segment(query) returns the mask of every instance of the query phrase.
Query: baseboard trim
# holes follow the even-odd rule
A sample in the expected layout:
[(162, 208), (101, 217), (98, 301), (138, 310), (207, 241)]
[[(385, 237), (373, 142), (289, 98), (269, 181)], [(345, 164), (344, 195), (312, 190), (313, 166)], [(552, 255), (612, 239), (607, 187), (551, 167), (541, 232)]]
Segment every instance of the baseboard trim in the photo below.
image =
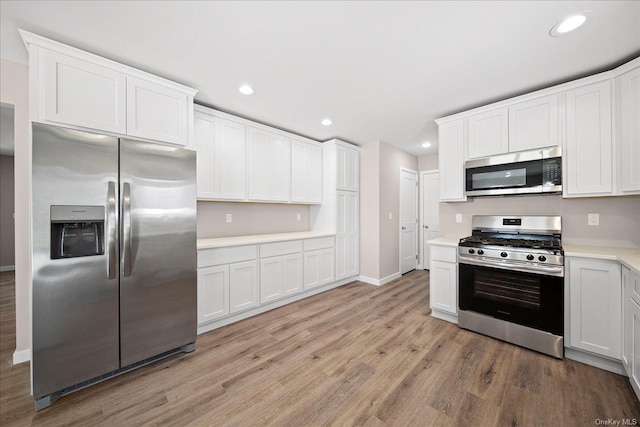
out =
[(456, 324), (458, 324), (458, 316), (453, 314), (447, 313), (432, 309), (431, 316), (438, 319), (450, 322)]
[(402, 275), (398, 272), (381, 279), (377, 279), (361, 275), (359, 276), (358, 280), (365, 283), (371, 284), (377, 286), (381, 286), (401, 277)]
[(615, 373), (625, 376), (628, 376), (621, 362), (616, 360), (596, 355), (572, 348), (565, 347), (565, 358), (573, 360), (592, 366)]
[(30, 361), (30, 349), (27, 349), (23, 350), (15, 350), (13, 354), (13, 365), (15, 365), (26, 362)]
[(13, 271), (15, 271), (15, 265), (11, 265), (7, 266), (0, 266), (0, 272)]

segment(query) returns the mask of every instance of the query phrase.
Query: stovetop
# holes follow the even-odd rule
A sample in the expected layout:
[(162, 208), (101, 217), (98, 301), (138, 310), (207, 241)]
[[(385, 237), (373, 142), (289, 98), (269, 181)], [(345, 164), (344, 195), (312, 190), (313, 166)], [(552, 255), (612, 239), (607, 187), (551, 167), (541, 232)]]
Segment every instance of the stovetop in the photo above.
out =
[(551, 236), (537, 237), (533, 236), (524, 238), (519, 236), (517, 237), (511, 237), (497, 236), (493, 234), (475, 234), (468, 237), (461, 239), (459, 245), (469, 247), (498, 246), (509, 248), (537, 249), (562, 251), (560, 239)]

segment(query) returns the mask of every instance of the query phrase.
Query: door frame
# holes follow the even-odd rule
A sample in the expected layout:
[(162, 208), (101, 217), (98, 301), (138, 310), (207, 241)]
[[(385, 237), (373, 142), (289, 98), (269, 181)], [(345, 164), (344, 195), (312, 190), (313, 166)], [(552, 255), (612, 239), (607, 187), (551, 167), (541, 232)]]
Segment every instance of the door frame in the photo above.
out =
[[(398, 267), (398, 273), (402, 276), (402, 203), (401, 196), (402, 174), (404, 172), (408, 172), (414, 174), (416, 178), (415, 194), (416, 208), (415, 217), (416, 215), (416, 229), (417, 231), (419, 218), (418, 215), (419, 205), (419, 175), (418, 171), (400, 166), (399, 177), (399, 184), (398, 191), (399, 189), (398, 200), (399, 204), (398, 221), (399, 240), (398, 241), (398, 258), (399, 262)], [(419, 233), (415, 233), (416, 238), (414, 243), (416, 255), (419, 255), (418, 246), (418, 237)], [(416, 259), (416, 269), (418, 269), (419, 259)]]
[[(423, 197), (424, 193), (424, 189), (422, 185), (423, 181), (423, 178), (427, 175), (439, 174), (439, 169), (430, 169), (432, 170), (420, 171), (419, 174), (419, 224), (424, 225), (424, 208), (423, 210), (424, 202)], [(427, 268), (424, 262), (424, 257), (426, 253), (426, 246), (424, 240), (424, 228), (425, 227), (421, 226), (419, 232), (419, 246), (420, 252), (418, 268), (423, 269)]]

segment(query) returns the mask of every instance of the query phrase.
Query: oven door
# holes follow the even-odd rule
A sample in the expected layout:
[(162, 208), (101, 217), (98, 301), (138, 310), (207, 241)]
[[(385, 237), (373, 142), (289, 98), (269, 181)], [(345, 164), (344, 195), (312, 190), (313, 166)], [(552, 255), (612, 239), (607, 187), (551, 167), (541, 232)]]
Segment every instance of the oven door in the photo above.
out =
[(467, 264), (459, 262), (459, 306), (461, 310), (467, 310), (491, 316), (496, 318), (552, 333), (563, 337), (564, 283), (563, 277), (548, 276), (541, 274)]

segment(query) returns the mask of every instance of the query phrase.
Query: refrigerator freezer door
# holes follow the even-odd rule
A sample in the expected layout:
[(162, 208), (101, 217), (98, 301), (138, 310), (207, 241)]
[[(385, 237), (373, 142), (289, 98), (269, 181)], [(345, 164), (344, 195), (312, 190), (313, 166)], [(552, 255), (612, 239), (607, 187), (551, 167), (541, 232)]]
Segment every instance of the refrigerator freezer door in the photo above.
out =
[(196, 341), (197, 294), (196, 269), (196, 210), (195, 153), (184, 149), (143, 142), (120, 139), (121, 217), (120, 313), (121, 365), (125, 366)]
[[(104, 246), (102, 253), (76, 257), (52, 259), (51, 243), (54, 239), (52, 221), (61, 219), (51, 217), (52, 205), (69, 206), (68, 229), (76, 228), (76, 233), (84, 233), (88, 223), (87, 210), (101, 212), (93, 220), (103, 218), (102, 229), (107, 232), (118, 225), (114, 223), (117, 198), (118, 142), (116, 138), (33, 123), (33, 288), (32, 292), (33, 344), (33, 392), (36, 399), (119, 368), (118, 335), (118, 277), (114, 274), (109, 278), (109, 267), (118, 261), (112, 257), (118, 252), (114, 239), (105, 238), (98, 243)], [(95, 235), (88, 233), (86, 238), (96, 239)], [(74, 238), (85, 238), (81, 235)]]

